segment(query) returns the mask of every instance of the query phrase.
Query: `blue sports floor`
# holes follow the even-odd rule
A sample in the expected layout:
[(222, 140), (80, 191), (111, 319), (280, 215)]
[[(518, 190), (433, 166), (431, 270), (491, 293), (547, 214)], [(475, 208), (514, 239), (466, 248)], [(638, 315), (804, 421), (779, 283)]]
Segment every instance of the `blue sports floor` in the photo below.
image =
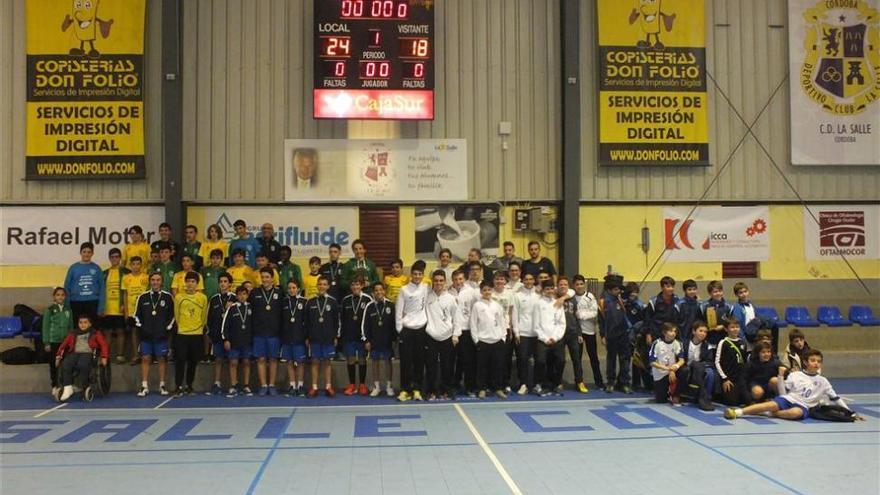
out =
[(570, 392), (560, 399), (498, 400), (399, 404), (389, 399), (351, 398), (320, 399), (186, 397), (178, 399), (156, 396), (111, 395), (88, 404), (77, 401), (59, 406), (46, 395), (0, 394), (0, 494), (88, 493), (285, 494), (508, 494), (659, 493), (694, 494), (875, 494), (880, 492), (880, 379), (833, 380), (836, 390), (867, 420), (850, 424), (751, 418), (729, 422), (721, 417), (722, 409), (706, 414), (693, 406), (650, 405), (646, 396), (629, 396), (592, 391), (586, 396)]

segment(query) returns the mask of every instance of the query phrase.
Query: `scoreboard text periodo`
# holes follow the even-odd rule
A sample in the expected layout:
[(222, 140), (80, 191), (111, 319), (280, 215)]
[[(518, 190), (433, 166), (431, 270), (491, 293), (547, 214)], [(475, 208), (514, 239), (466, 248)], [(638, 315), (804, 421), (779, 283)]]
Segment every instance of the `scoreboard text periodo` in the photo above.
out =
[(314, 0), (314, 117), (345, 119), (404, 119), (433, 120), (434, 57), (434, 0)]

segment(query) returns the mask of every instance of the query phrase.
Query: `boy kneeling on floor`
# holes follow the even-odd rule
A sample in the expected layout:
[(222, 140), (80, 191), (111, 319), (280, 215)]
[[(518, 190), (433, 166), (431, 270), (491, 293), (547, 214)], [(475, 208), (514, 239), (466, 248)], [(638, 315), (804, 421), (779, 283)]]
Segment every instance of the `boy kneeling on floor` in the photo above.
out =
[(57, 368), (60, 362), (62, 391), (59, 400), (68, 401), (74, 393), (73, 383), (75, 370), (80, 379), (87, 387), (94, 352), (96, 348), (100, 354), (100, 365), (106, 367), (109, 355), (109, 348), (103, 334), (92, 326), (91, 316), (86, 315), (79, 315), (77, 322), (77, 329), (69, 333), (60, 346), (55, 359)]
[[(745, 415), (758, 415), (767, 413), (778, 418), (792, 420), (801, 420), (816, 412), (826, 398), (836, 406), (838, 411), (844, 412), (851, 412), (847, 405), (835, 392), (826, 378), (818, 374), (822, 366), (823, 356), (819, 350), (811, 349), (805, 353), (804, 371), (796, 371), (789, 374), (788, 378), (784, 378), (781, 372), (777, 378), (779, 396), (771, 400), (756, 404), (743, 408), (728, 408), (725, 412), (724, 417), (732, 420)], [(864, 419), (855, 414), (847, 414), (850, 421)], [(823, 415), (820, 419), (833, 419)]]

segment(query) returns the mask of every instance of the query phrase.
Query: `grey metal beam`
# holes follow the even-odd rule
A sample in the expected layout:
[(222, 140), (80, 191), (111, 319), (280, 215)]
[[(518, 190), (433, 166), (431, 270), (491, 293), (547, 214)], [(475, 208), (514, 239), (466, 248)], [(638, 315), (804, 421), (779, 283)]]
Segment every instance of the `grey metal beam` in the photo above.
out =
[(182, 25), (182, 14), (183, 2), (179, 0), (162, 0), (162, 70), (163, 76), (162, 99), (162, 128), (165, 216), (166, 221), (170, 224), (178, 237), (183, 233), (184, 215), (182, 201), (182, 100), (181, 59)]
[(562, 38), (561, 42), (562, 56), (562, 166), (563, 198), (561, 214), (562, 219), (560, 233), (561, 243), (561, 272), (571, 275), (579, 273), (579, 210), (581, 190), (581, 136), (579, 40), (580, 26), (580, 0), (561, 0), (561, 8)]

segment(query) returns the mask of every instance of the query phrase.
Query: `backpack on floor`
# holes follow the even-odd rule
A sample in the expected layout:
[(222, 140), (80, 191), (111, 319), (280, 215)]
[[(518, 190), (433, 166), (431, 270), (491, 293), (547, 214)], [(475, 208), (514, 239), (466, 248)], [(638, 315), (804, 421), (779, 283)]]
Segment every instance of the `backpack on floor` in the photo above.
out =
[(30, 348), (23, 346), (19, 346), (0, 352), (0, 362), (9, 365), (15, 365), (34, 364), (35, 360), (35, 352)]
[(856, 419), (854, 412), (844, 407), (833, 404), (828, 404), (826, 405), (820, 405), (810, 409), (809, 416), (813, 419), (836, 422), (854, 422)]

